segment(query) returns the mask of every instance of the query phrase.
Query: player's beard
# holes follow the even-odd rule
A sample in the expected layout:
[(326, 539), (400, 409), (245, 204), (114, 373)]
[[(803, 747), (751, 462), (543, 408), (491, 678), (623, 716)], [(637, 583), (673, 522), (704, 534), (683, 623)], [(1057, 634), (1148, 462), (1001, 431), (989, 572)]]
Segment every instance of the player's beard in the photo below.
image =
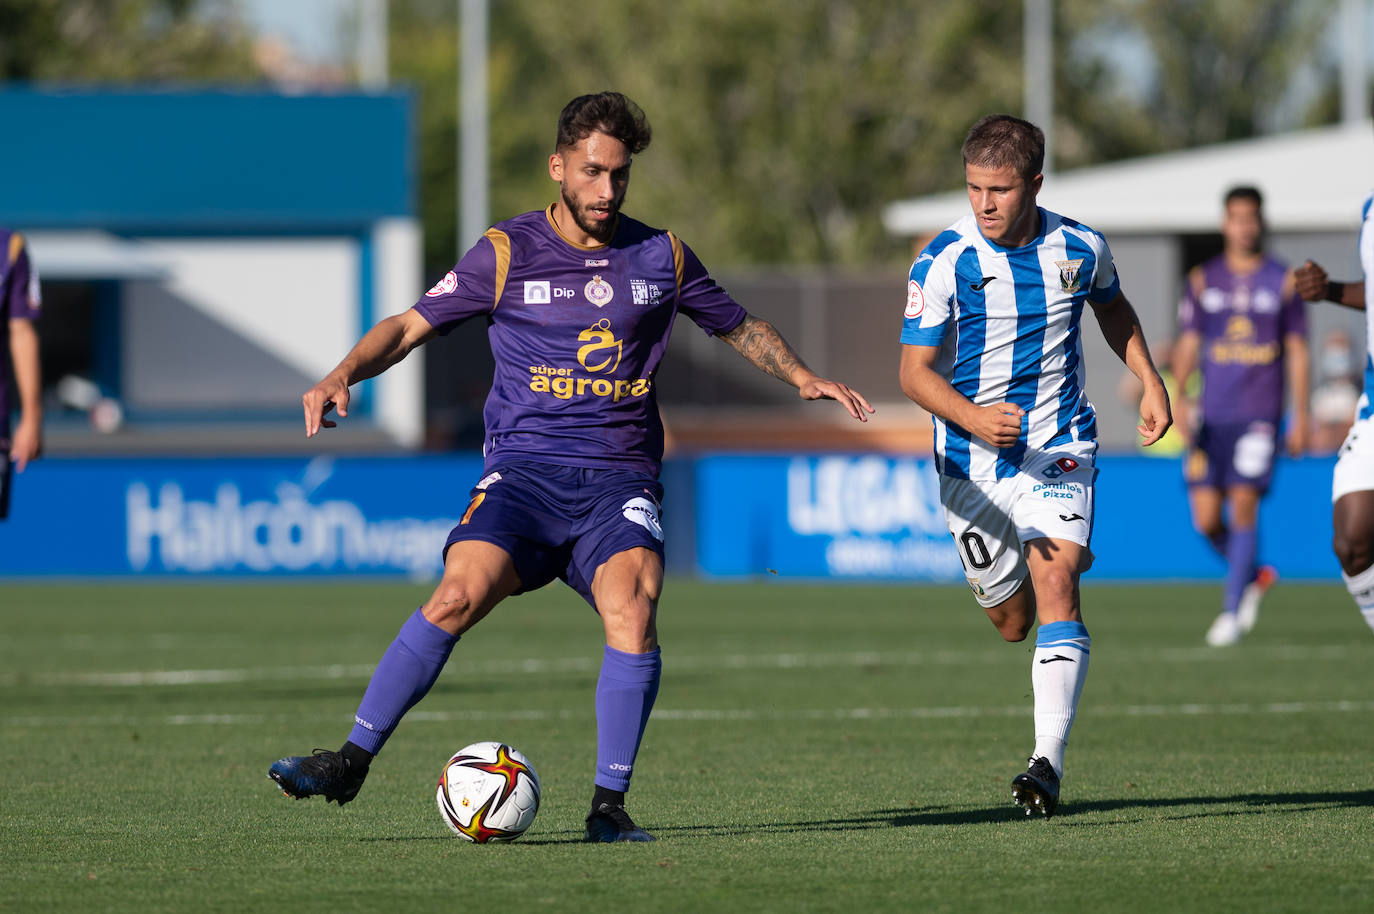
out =
[(609, 242), (614, 234), (621, 201), (614, 201), (609, 204), (609, 218), (603, 221), (592, 220), (587, 214), (588, 207), (581, 206), (571, 198), (565, 188), (560, 187), (560, 193), (563, 203), (579, 228), (603, 244)]

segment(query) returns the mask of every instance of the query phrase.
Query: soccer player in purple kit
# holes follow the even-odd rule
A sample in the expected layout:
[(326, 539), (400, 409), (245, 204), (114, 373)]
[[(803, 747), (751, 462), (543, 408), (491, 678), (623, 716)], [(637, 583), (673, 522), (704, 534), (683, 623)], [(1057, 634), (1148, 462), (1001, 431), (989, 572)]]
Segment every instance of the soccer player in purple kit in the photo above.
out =
[(663, 535), (659, 515), (663, 429), (656, 404), (655, 379), (677, 313), (684, 313), (709, 334), (720, 336), (752, 364), (797, 388), (802, 399), (834, 399), (861, 422), (874, 410), (858, 392), (811, 372), (770, 323), (750, 315), (713, 281), (693, 252), (670, 232), (654, 229), (621, 214), (633, 157), (648, 146), (652, 132), (641, 108), (617, 92), (576, 97), (562, 111), (548, 168), (561, 193), (552, 206), (496, 224), (414, 308), (376, 324), (330, 374), (303, 396), (307, 436), (331, 426), (330, 409), (347, 416), (350, 384), (376, 376), (416, 347), (472, 317), (484, 317), (497, 368), (485, 409), (485, 469), (445, 547), (443, 577), (429, 600), (406, 621), (376, 668), (342, 749), (280, 759), (268, 772), (289, 797), (320, 795), (341, 805), (355, 798), (373, 759), (404, 715), (432, 686), (458, 638), (507, 597), (562, 579), (592, 605), (605, 625), (606, 645), (596, 691), (597, 765), (585, 840), (599, 842), (654, 840), (627, 815), (624, 805), (639, 745), (658, 690), (661, 665), (655, 618), (663, 577)]
[(1175, 378), (1188, 378), (1197, 367), (1201, 369), (1202, 388), (1195, 417), (1178, 416), (1178, 424), (1192, 440), (1183, 465), (1194, 526), (1228, 564), (1221, 610), (1205, 635), (1211, 646), (1233, 645), (1254, 627), (1262, 596), (1275, 577), (1274, 569), (1257, 563), (1259, 504), (1271, 481), (1285, 405), (1285, 379), (1293, 394), (1293, 416), (1286, 435), (1288, 452), (1296, 457), (1306, 450), (1310, 385), (1305, 305), (1286, 266), (1263, 252), (1262, 194), (1253, 187), (1234, 187), (1224, 196), (1223, 253), (1190, 270), (1180, 303), (1180, 337), (1174, 351), (1173, 370)]
[[(0, 521), (7, 519), (14, 471), (22, 472), (29, 462), (37, 458), (42, 451), (42, 414), (39, 339), (36, 323), (42, 308), (38, 274), (32, 263), (24, 236), (11, 230), (0, 228), (0, 308), (5, 318), (0, 324)], [(13, 400), (9, 383), (12, 370), (16, 384), (20, 416), (18, 424), (11, 429), (10, 418)]]

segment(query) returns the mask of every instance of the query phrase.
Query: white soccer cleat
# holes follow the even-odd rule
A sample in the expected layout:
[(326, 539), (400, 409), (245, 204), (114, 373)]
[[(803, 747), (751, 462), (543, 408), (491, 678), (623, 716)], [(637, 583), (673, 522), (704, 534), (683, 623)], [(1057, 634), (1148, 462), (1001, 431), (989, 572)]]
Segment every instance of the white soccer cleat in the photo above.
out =
[(1246, 586), (1239, 601), (1236, 614), (1242, 634), (1248, 634), (1256, 624), (1262, 599), (1277, 578), (1277, 572), (1273, 567), (1265, 565), (1259, 569), (1255, 579)]
[(1245, 633), (1237, 614), (1222, 612), (1214, 621), (1206, 634), (1206, 644), (1215, 647), (1231, 646), (1239, 642)]

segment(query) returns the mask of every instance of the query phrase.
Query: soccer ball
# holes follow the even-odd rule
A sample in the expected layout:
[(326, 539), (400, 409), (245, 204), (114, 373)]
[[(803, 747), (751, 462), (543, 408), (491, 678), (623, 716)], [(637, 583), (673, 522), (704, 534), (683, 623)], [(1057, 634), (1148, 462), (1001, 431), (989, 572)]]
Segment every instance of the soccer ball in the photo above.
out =
[(439, 780), (436, 797), (439, 810), (446, 824), (457, 836), (474, 843), (511, 841), (521, 836), (534, 821), (540, 803), (540, 784), (536, 773), (527, 758), (509, 745), (493, 741), (483, 741), (465, 747), (448, 759)]

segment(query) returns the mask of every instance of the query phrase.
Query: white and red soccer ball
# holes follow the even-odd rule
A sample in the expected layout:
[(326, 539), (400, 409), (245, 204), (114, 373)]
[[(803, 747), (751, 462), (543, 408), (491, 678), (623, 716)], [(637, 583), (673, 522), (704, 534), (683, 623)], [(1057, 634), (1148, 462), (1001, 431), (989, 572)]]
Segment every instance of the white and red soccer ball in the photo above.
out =
[(493, 741), (483, 741), (467, 746), (456, 753), (447, 761), (438, 783), (436, 799), (443, 820), (457, 836), (474, 843), (511, 841), (521, 836), (534, 821), (540, 803), (540, 784), (536, 773), (527, 758), (509, 745)]

